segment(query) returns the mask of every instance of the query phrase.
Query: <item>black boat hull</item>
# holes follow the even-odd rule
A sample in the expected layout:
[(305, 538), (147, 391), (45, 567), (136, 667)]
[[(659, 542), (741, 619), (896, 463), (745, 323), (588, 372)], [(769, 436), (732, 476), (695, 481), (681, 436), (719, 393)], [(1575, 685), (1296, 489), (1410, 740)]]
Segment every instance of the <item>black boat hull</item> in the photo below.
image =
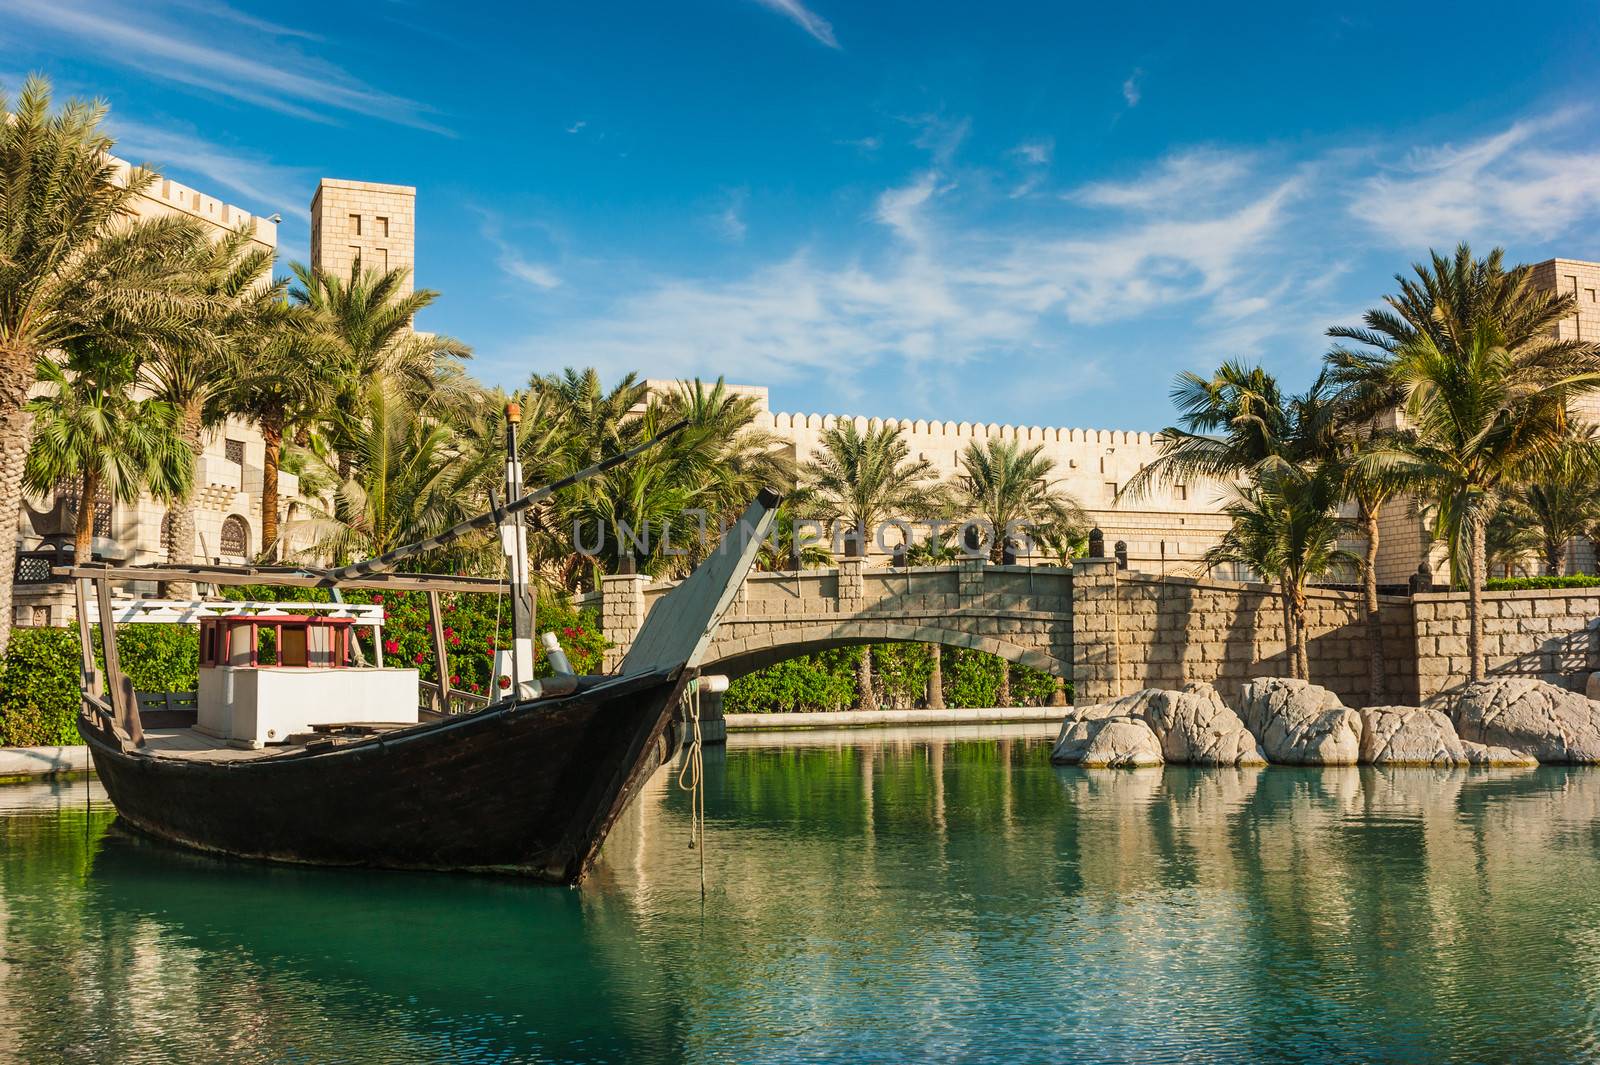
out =
[(564, 698), (496, 707), (327, 749), (234, 760), (166, 757), (123, 748), (116, 738), (85, 717), (79, 721), (98, 774), (123, 819), (139, 831), (198, 850), (250, 859), (329, 865), (509, 872), (570, 885), (585, 876), (611, 826), (665, 754), (668, 728), (688, 673), (681, 671), (613, 679)]

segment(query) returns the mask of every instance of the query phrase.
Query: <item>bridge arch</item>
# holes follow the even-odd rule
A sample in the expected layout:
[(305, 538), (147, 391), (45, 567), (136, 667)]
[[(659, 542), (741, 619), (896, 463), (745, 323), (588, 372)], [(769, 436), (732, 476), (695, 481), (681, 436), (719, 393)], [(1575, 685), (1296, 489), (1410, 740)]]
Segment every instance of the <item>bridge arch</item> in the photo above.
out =
[(1022, 646), (995, 635), (966, 632), (947, 628), (866, 618), (860, 620), (794, 625), (739, 636), (737, 623), (729, 637), (714, 640), (702, 669), (735, 678), (797, 656), (841, 647), (881, 643), (919, 643), (964, 648), (995, 655), (1011, 663), (1026, 666), (1070, 681), (1070, 662), (1039, 648)]

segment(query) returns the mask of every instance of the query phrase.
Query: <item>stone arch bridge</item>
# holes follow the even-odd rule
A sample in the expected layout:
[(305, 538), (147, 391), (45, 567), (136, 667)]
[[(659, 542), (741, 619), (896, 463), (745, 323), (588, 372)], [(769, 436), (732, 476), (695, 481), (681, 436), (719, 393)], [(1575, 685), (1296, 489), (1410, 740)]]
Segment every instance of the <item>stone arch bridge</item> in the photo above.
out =
[[(736, 677), (795, 655), (854, 644), (888, 642), (920, 642), (975, 649), (1067, 679), (1073, 679), (1073, 570), (1056, 567), (1002, 566), (967, 560), (950, 566), (901, 569), (868, 568), (861, 559), (845, 559), (835, 569), (750, 574), (719, 628), (704, 668)], [(613, 645), (607, 653), (606, 668), (613, 669), (626, 653), (652, 605), (674, 586), (671, 582), (652, 583), (647, 576), (606, 576), (600, 593), (586, 602), (601, 609), (603, 631)]]

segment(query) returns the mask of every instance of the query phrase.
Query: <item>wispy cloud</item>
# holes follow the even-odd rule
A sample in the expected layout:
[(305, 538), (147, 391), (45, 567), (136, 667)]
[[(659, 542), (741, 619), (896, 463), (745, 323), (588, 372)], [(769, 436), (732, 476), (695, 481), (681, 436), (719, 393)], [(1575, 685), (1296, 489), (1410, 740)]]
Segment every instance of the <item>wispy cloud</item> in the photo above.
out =
[(1250, 170), (1255, 158), (1254, 153), (1199, 148), (1183, 150), (1165, 157), (1134, 180), (1122, 182), (1106, 181), (1088, 183), (1065, 194), (1067, 198), (1086, 205), (1134, 210), (1164, 209), (1181, 212), (1191, 211), (1197, 198), (1209, 201), (1237, 186)]
[(261, 215), (278, 212), (309, 222), (308, 200), (316, 172), (310, 168), (282, 166), (255, 155), (239, 153), (192, 134), (157, 128), (146, 124), (114, 118), (109, 126), (116, 141), (116, 153), (132, 162), (150, 164), (168, 173), (172, 167), (203, 176), (213, 186), (219, 186), (243, 198), (252, 210)]
[(570, 134), (576, 134), (582, 131), (588, 124), (586, 120), (578, 120), (566, 128), (566, 132)]
[(1012, 149), (1012, 153), (1026, 163), (1037, 166), (1049, 165), (1052, 157), (1055, 142), (1051, 139), (1044, 139), (1025, 142)]
[[(1002, 235), (964, 225), (952, 202), (962, 196), (960, 183), (933, 169), (879, 194), (871, 217), (879, 237), (846, 261), (829, 261), (807, 247), (741, 277), (719, 280), (663, 278), (618, 298), (590, 317), (553, 326), (528, 342), (547, 359), (592, 362), (611, 372), (648, 364), (653, 374), (731, 374), (741, 379), (781, 382), (822, 379), (846, 397), (875, 369), (915, 365), (914, 375), (936, 377), (969, 362), (1026, 364), (1057, 360), (1077, 348), (1070, 373), (1101, 365), (1098, 355), (1071, 341), (1073, 327), (1094, 327), (1184, 305), (1226, 321), (1250, 317), (1256, 295), (1283, 278), (1272, 262), (1272, 247), (1301, 185), (1293, 178), (1267, 184), (1229, 208), (1185, 220), (1152, 219), (1108, 225), (1086, 236), (1065, 222)], [(1071, 378), (1072, 388), (1089, 387), (1094, 377)], [(1050, 369), (1068, 387), (1063, 365)]]
[(841, 48), (830, 23), (806, 7), (798, 0), (754, 0), (759, 4), (783, 15), (793, 21), (819, 42), (833, 49)]
[(302, 28), (290, 26), (262, 19), (213, 0), (168, 0), (173, 6), (229, 22), (276, 37), (290, 37), (310, 41), (324, 40), (320, 35)]
[(1131, 109), (1138, 106), (1142, 98), (1141, 80), (1144, 73), (1142, 68), (1137, 68), (1122, 82), (1122, 94), (1127, 107)]
[(714, 218), (714, 226), (725, 239), (733, 243), (742, 243), (747, 235), (748, 227), (743, 216), (748, 197), (748, 188), (731, 189), (726, 196), (726, 202)]
[(1582, 129), (1587, 112), (1567, 110), (1513, 124), (1497, 133), (1460, 146), (1448, 145), (1410, 151), (1400, 163), (1359, 183), (1350, 201), (1350, 214), (1367, 224), (1383, 242), (1407, 248), (1447, 245), (1468, 237), (1485, 242), (1550, 239), (1600, 210), (1600, 151), (1593, 150), (1592, 130)]
[(544, 292), (560, 287), (564, 281), (554, 267), (546, 263), (530, 258), (524, 251), (505, 236), (501, 216), (491, 211), (479, 210), (482, 221), (480, 233), (496, 250), (495, 264), (505, 276), (521, 284)]
[[(954, 156), (967, 127), (962, 121), (917, 119), (927, 163), (878, 190), (848, 251), (807, 241), (753, 268), (648, 277), (608, 268), (614, 294), (582, 307), (573, 305), (521, 343), (547, 361), (594, 364), (613, 374), (648, 365), (653, 376), (716, 375), (824, 392), (837, 405), (862, 401), (883, 412), (981, 409), (1061, 424), (1063, 399), (1091, 393), (1115, 407), (1108, 389), (1131, 378), (1160, 382), (1177, 369), (1224, 357), (1261, 358), (1281, 373), (1308, 373), (1322, 352), (1328, 322), (1356, 320), (1371, 295), (1350, 292), (1350, 273), (1382, 279), (1392, 270), (1392, 253), (1361, 242), (1340, 205), (1412, 255), (1433, 243), (1497, 236), (1549, 239), (1600, 221), (1600, 158), (1578, 112), (1517, 123), (1467, 143), (1406, 152), (1377, 173), (1382, 148), (1335, 146), (1309, 154), (1278, 146), (1191, 146), (1152, 160), (1131, 175), (1111, 174), (1018, 210), (995, 210), (1007, 190), (996, 188), (986, 165), (964, 169)], [(1051, 156), (1028, 141), (1008, 153), (1023, 172), (1043, 169)]]
[(108, 61), (120, 63), (151, 75), (307, 119), (330, 121), (327, 109), (357, 114), (442, 133), (449, 132), (432, 120), (430, 107), (373, 88), (332, 63), (299, 53), (283, 42), (271, 49), (270, 60), (251, 58), (251, 48), (220, 45), (215, 23), (200, 27), (194, 17), (162, 18), (157, 7), (141, 11), (136, 19), (124, 8), (60, 0), (7, 0), (9, 17), (71, 41), (77, 46), (94, 49)]
[(1047, 138), (1021, 143), (1008, 154), (1017, 159), (1024, 176), (1020, 182), (1014, 186), (1008, 196), (1012, 199), (1019, 199), (1029, 195), (1039, 188), (1045, 181), (1047, 168), (1053, 156), (1054, 141)]

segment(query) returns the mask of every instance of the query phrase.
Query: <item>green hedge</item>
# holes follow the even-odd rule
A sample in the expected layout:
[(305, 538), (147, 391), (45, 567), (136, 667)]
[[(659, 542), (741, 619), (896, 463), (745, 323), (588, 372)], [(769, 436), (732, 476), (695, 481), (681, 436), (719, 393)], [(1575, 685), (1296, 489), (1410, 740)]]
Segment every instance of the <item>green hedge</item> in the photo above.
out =
[[(80, 743), (76, 728), (80, 657), (76, 629), (16, 628), (0, 670), (0, 747)], [(479, 594), (444, 595), (441, 610), (454, 687), (485, 694), (492, 681), (494, 647), (510, 641), (510, 611), (497, 608), (496, 597)], [(198, 629), (188, 625), (143, 624), (118, 627), (120, 663), (139, 691), (191, 691), (197, 687)], [(424, 680), (436, 681), (426, 594), (420, 593), (350, 593), (346, 601), (383, 603), (385, 610), (385, 664), (416, 666)], [(580, 673), (600, 672), (606, 643), (593, 610), (577, 610), (565, 599), (540, 597), (536, 621), (538, 632), (556, 631), (574, 669)], [(293, 601), (326, 601), (325, 591), (253, 588), (235, 589), (232, 598)], [(550, 670), (541, 647), (538, 651), (538, 672), (546, 675)], [(263, 650), (263, 660), (274, 659), (269, 638)], [(365, 651), (370, 658), (374, 650), (368, 641)]]
[(1600, 588), (1600, 576), (1579, 574), (1568, 576), (1542, 576), (1515, 578), (1490, 579), (1484, 584), (1487, 591), (1501, 591), (1577, 588)]
[[(724, 700), (724, 710), (731, 713), (810, 712), (847, 709), (859, 705), (858, 668), (863, 648), (851, 647), (792, 658), (734, 680)], [(927, 685), (933, 669), (932, 649), (927, 644), (895, 643), (872, 645), (875, 686), (885, 707), (919, 707), (925, 705)], [(967, 649), (946, 647), (940, 650), (945, 706), (958, 709), (995, 706), (1005, 661), (997, 656)], [(1046, 705), (1054, 692), (1056, 680), (1051, 674), (1020, 665), (1011, 665), (1012, 705)]]

